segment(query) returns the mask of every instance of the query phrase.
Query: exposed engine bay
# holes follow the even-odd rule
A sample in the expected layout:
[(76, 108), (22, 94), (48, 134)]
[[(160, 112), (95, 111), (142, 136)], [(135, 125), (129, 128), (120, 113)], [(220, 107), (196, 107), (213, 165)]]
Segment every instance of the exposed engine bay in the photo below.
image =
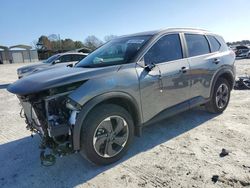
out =
[(41, 138), (41, 146), (40, 144), (41, 152), (40, 156), (42, 165), (50, 165), (54, 164), (56, 155), (61, 156), (69, 154), (74, 152), (72, 145), (72, 132), (76, 119), (79, 109), (78, 109), (70, 103), (70, 99), (66, 96), (72, 91), (67, 91), (62, 93), (54, 92), (54, 90), (47, 90), (49, 91), (39, 93), (25, 96), (18, 96), (18, 97), (23, 108), (20, 115), (26, 119), (27, 129), (34, 133), (38, 133)]

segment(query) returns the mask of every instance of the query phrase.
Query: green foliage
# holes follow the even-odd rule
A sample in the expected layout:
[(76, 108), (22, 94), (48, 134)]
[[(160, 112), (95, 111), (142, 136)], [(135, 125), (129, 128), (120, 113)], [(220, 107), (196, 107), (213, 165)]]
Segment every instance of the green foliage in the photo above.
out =
[(231, 46), (244, 45), (250, 45), (250, 40), (244, 40), (240, 41), (232, 42), (227, 42), (227, 45)]
[[(55, 34), (52, 34), (48, 36), (43, 35), (39, 37), (38, 41), (35, 46), (39, 51), (45, 51), (60, 52), (73, 50), (86, 47), (92, 50), (94, 50), (104, 43), (103, 42), (103, 41), (99, 39), (95, 36), (93, 35), (86, 37), (85, 41), (84, 43), (80, 41), (73, 41), (73, 40), (68, 38), (66, 39), (60, 39), (60, 36)], [(116, 36), (113, 35), (108, 36), (109, 41), (110, 40)], [(107, 40), (107, 38), (104, 39)]]

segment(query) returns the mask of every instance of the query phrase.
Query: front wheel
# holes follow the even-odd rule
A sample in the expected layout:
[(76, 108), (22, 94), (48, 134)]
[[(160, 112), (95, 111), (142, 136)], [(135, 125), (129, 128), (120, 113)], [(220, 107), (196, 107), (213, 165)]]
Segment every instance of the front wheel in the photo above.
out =
[(120, 106), (112, 104), (103, 104), (94, 108), (87, 117), (84, 123), (81, 133), (81, 154), (86, 158), (92, 162), (99, 165), (103, 165), (110, 164), (119, 160), (127, 151), (129, 146), (133, 139), (134, 133), (134, 126), (133, 121), (131, 116), (125, 109)]
[(212, 113), (221, 113), (226, 109), (230, 99), (230, 86), (227, 80), (223, 78), (219, 78), (216, 83), (214, 88), (214, 92), (213, 92), (211, 100), (205, 105), (207, 110)]

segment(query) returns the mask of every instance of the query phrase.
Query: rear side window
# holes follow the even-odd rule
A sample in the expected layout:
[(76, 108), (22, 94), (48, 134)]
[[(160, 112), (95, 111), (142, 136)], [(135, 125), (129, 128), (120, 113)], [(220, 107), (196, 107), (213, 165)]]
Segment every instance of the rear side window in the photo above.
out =
[(194, 34), (185, 34), (186, 41), (188, 50), (189, 57), (191, 57), (206, 54), (210, 53), (210, 50), (208, 42), (204, 35)]
[(171, 61), (180, 59), (183, 57), (182, 54), (182, 50), (180, 41), (179, 34), (171, 34), (164, 36), (157, 41), (149, 50), (149, 51), (145, 54), (144, 59), (145, 64), (147, 64), (154, 63), (154, 64)]
[(78, 61), (82, 60), (85, 56), (83, 55), (79, 55), (75, 54), (77, 55), (72, 55), (72, 61)]
[(211, 52), (215, 52), (220, 50), (221, 45), (218, 41), (214, 36), (208, 35), (207, 38), (209, 39), (211, 50)]
[(61, 63), (68, 62), (72, 61), (72, 56), (70, 55), (64, 55), (60, 57), (60, 61)]

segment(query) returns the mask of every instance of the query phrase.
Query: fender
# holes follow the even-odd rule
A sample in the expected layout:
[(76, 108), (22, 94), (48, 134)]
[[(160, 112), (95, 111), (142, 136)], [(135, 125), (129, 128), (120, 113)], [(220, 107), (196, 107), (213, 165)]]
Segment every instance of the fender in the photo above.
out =
[(138, 105), (137, 101), (130, 95), (124, 92), (109, 92), (97, 96), (92, 99), (82, 106), (80, 113), (79, 112), (78, 117), (76, 120), (73, 131), (73, 144), (74, 150), (80, 150), (80, 143), (81, 129), (83, 125), (84, 127), (84, 121), (91, 109), (92, 109), (98, 104), (106, 100), (114, 98), (122, 98), (131, 101), (134, 105), (136, 109), (138, 116), (138, 125), (134, 125), (139, 128), (142, 122), (142, 114)]
[[(210, 91), (210, 99), (212, 96), (214, 91), (214, 87), (216, 83), (216, 82), (220, 76), (226, 73), (226, 74), (230, 75), (230, 78), (233, 84), (234, 84), (235, 77), (234, 70), (233, 71), (231, 67), (225, 67), (223, 68), (218, 71), (217, 72), (214, 76), (212, 80), (212, 83)], [(233, 85), (231, 85), (231, 90), (233, 87)]]

